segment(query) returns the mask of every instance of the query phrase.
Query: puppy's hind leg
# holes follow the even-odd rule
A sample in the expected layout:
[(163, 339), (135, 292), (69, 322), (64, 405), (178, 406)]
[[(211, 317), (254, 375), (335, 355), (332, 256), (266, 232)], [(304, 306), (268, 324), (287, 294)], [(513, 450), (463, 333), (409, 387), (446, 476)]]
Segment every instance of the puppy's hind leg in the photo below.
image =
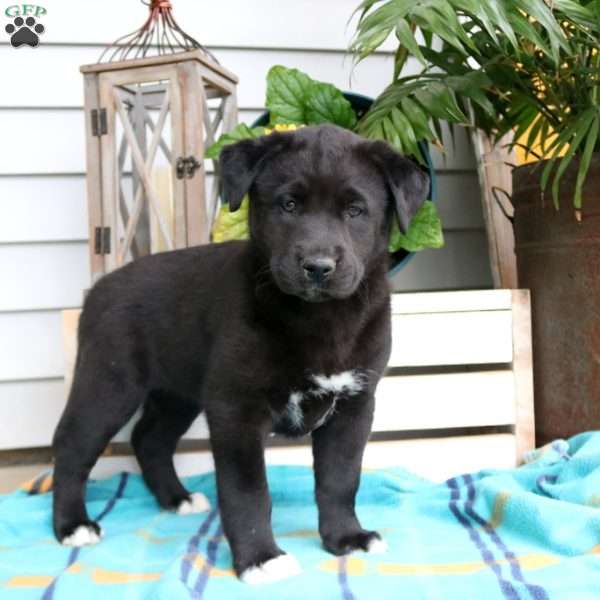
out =
[(110, 440), (134, 413), (144, 399), (144, 392), (136, 386), (111, 377), (100, 369), (85, 368), (78, 366), (67, 405), (55, 432), (53, 446), (55, 459), (53, 491), (53, 528), (58, 541), (65, 545), (78, 546), (95, 543), (101, 538), (101, 527), (89, 518), (85, 505), (85, 485), (91, 469)]
[(150, 395), (145, 405), (142, 417), (134, 429), (132, 436), (132, 444), (143, 474), (145, 482), (155, 496), (160, 506), (168, 510), (174, 510), (181, 514), (201, 512), (209, 509), (209, 503), (205, 496), (199, 493), (189, 494), (177, 476), (173, 462), (173, 457), (178, 441), (189, 428), (200, 412), (200, 406), (177, 396), (161, 390), (154, 390)]

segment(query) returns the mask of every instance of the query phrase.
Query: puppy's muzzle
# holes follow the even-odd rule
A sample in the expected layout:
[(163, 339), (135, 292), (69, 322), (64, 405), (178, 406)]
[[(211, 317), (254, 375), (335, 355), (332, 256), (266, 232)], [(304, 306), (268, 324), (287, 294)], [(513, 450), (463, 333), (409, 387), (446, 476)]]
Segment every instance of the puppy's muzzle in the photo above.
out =
[(333, 258), (319, 257), (318, 258), (304, 259), (301, 264), (304, 276), (308, 281), (314, 284), (321, 285), (332, 276), (336, 268), (336, 263)]

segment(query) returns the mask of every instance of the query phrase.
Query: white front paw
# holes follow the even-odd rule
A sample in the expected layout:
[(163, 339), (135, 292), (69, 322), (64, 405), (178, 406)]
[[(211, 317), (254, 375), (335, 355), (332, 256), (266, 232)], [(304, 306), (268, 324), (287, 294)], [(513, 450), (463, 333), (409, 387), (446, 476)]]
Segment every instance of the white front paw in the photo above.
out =
[(388, 544), (383, 540), (378, 538), (374, 538), (368, 543), (367, 552), (373, 554), (382, 554), (388, 551)]
[(245, 583), (252, 585), (257, 585), (266, 583), (270, 583), (291, 577), (300, 574), (302, 571), (300, 566), (295, 557), (289, 554), (283, 554), (258, 565), (247, 569), (241, 574), (240, 579)]
[(103, 534), (101, 529), (99, 535), (92, 527), (85, 525), (80, 525), (75, 529), (71, 535), (65, 537), (61, 540), (61, 544), (65, 546), (78, 547), (95, 544), (99, 542)]

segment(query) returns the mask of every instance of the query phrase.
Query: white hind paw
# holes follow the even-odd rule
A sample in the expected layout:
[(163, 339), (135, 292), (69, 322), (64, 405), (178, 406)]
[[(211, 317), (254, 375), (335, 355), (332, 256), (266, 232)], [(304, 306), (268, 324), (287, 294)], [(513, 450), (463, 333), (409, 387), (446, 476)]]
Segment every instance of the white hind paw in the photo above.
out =
[(210, 503), (204, 494), (200, 493), (192, 493), (189, 500), (183, 500), (177, 508), (176, 511), (178, 515), (186, 515), (200, 513), (210, 510)]

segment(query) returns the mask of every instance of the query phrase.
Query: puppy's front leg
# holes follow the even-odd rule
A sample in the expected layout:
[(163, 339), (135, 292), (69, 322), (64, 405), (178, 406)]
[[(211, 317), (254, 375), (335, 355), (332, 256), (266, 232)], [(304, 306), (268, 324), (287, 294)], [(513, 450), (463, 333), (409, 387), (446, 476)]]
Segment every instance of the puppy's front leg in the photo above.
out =
[(283, 552), (275, 542), (271, 526), (271, 502), (266, 477), (264, 457), (264, 442), (267, 430), (264, 426), (235, 418), (231, 415), (219, 415), (219, 417), (209, 417), (211, 444), (215, 462), (220, 510), (224, 531), (231, 548), (235, 571), (242, 581), (252, 584), (267, 583), (299, 574), (300, 568), (294, 557)]
[(363, 453), (370, 433), (373, 415), (374, 399), (370, 392), (363, 395), (340, 399), (337, 403), (338, 410), (325, 425), (313, 431), (312, 436), (316, 490), (316, 496), (319, 512), (319, 531), (325, 548), (336, 555), (342, 555), (357, 550), (372, 552), (380, 552), (385, 550), (385, 545), (378, 532), (362, 529), (355, 513), (355, 499), (359, 484)]

